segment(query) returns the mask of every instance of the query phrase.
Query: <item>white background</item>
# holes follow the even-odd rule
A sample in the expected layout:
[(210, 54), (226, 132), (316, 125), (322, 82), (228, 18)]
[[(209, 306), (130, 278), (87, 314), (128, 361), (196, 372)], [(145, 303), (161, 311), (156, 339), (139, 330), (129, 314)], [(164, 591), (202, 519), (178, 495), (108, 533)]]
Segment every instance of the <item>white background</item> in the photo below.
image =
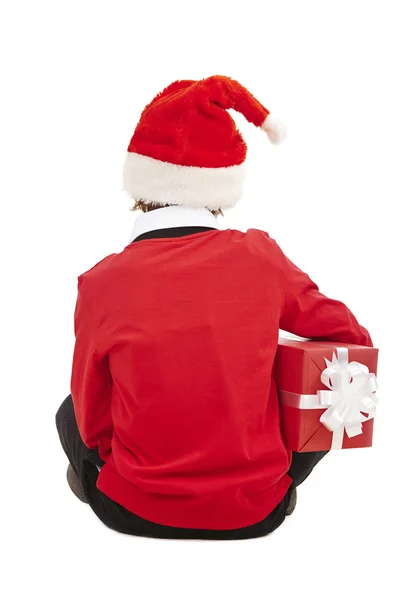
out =
[[(4, 599), (169, 598), (342, 598), (399, 597), (393, 570), (399, 536), (398, 454), (395, 439), (399, 426), (398, 341), (399, 180), (398, 19), (396, 1), (222, 2), (27, 1), (9, 0), (1, 3), (1, 188), (2, 302), (1, 538), (4, 571), (0, 583)], [(237, 207), (226, 214), (224, 226), (239, 229), (256, 226), (269, 232), (289, 256), (318, 283), (323, 293), (343, 300), (369, 330), (380, 353), (380, 403), (373, 449), (337, 452), (328, 457), (300, 489), (296, 513), (270, 537), (237, 542), (171, 541), (135, 538), (110, 531), (68, 491), (65, 477), (66, 461), (56, 435), (53, 416), (69, 389), (77, 276), (110, 253), (123, 249), (137, 213), (129, 213), (130, 200), (121, 192), (121, 171), (126, 149), (142, 108), (156, 93), (175, 79), (196, 79), (219, 73), (236, 78), (289, 127), (287, 142), (278, 148), (270, 144), (264, 134), (238, 116), (237, 121), (249, 147), (246, 195)]]

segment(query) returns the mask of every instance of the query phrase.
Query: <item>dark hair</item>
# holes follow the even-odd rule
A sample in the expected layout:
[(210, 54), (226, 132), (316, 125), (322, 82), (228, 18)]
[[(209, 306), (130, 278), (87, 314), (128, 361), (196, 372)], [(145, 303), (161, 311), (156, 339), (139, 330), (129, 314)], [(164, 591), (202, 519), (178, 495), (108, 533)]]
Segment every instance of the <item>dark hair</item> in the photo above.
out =
[[(130, 208), (131, 211), (140, 210), (143, 212), (149, 212), (156, 209), (169, 206), (175, 206), (172, 204), (167, 204), (163, 205), (154, 203), (148, 203), (141, 199), (135, 201), (134, 206)], [(223, 215), (222, 209), (209, 210), (214, 216)]]

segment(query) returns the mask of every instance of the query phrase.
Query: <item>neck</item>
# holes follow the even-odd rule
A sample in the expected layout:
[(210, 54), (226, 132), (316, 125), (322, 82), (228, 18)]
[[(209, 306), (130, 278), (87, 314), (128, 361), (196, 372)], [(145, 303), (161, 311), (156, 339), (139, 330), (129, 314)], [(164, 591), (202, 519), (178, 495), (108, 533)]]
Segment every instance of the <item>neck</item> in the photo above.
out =
[(134, 223), (131, 240), (148, 231), (168, 228), (197, 226), (198, 227), (207, 227), (215, 229), (219, 227), (218, 221), (211, 211), (204, 207), (198, 208), (188, 206), (176, 205), (158, 206), (159, 210), (151, 210), (138, 215)]

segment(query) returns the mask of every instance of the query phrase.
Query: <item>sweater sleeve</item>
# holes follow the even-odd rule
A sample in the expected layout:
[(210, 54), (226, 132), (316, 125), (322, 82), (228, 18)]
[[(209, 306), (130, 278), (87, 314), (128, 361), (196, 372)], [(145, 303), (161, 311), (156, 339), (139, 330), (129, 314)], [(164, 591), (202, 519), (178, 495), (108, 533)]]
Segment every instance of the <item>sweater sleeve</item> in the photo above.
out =
[(273, 253), (278, 281), (283, 295), (283, 304), (280, 321), (280, 328), (299, 336), (322, 341), (327, 340), (373, 347), (373, 345), (369, 332), (359, 324), (354, 315), (343, 302), (329, 298), (321, 293), (316, 283), (312, 281), (308, 275), (288, 259), (274, 239), (269, 238), (273, 245)]
[(112, 380), (108, 360), (108, 356), (101, 347), (99, 342), (100, 334), (89, 300), (85, 292), (82, 278), (78, 277), (78, 294), (74, 316), (75, 343), (71, 379), (71, 392), (79, 431), (84, 442), (89, 448), (98, 448), (101, 457), (104, 461), (111, 450), (111, 440), (113, 432), (113, 423), (111, 413), (111, 400)]

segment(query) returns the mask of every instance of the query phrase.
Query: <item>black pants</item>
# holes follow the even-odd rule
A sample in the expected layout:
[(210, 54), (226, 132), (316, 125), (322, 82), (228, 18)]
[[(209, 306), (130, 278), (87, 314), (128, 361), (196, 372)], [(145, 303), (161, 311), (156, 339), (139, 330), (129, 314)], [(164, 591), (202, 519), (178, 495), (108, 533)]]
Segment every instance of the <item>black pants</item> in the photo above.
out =
[(326, 452), (298, 453), (293, 453), (293, 458), (289, 473), (293, 482), (284, 498), (272, 512), (262, 521), (254, 525), (233, 530), (213, 530), (178, 528), (152, 523), (132, 513), (101, 492), (96, 486), (98, 470), (96, 465), (100, 466), (104, 464), (97, 451), (88, 449), (81, 438), (77, 424), (71, 395), (69, 395), (61, 405), (56, 415), (56, 424), (62, 446), (72, 466), (80, 481), (87, 500), (92, 509), (103, 523), (110, 528), (122, 533), (148, 537), (182, 539), (245, 539), (265, 536), (279, 527), (284, 521), (292, 489), (304, 481)]

